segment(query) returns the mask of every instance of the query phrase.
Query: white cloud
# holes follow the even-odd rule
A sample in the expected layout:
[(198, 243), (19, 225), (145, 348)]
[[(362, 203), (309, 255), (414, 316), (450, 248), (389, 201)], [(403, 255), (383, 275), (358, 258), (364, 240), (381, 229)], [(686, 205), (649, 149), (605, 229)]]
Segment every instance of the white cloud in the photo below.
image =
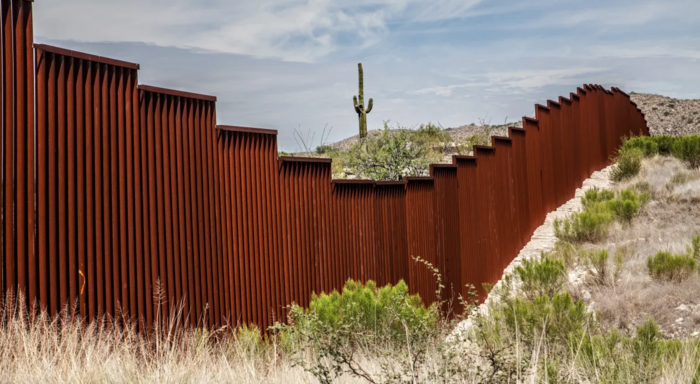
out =
[(425, 21), (445, 20), (462, 16), (482, 0), (362, 0), (351, 2), (339, 0), (275, 0), (241, 1), (211, 0), (206, 2), (193, 0), (124, 0), (117, 2), (109, 0), (46, 0), (36, 4), (35, 16), (38, 36), (59, 40), (73, 40), (83, 42), (142, 42), (165, 46), (192, 48), (217, 52), (246, 54), (258, 57), (273, 57), (291, 61), (313, 61), (341, 48), (364, 48), (380, 41), (387, 32), (387, 23), (402, 19)]

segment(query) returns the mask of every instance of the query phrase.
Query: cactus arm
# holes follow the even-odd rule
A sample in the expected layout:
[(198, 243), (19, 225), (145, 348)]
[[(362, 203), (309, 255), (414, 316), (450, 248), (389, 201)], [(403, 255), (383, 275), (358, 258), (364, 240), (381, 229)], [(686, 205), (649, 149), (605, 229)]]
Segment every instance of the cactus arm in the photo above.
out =
[(371, 97), (369, 100), (368, 106), (365, 112), (366, 113), (370, 113), (373, 107), (373, 100)]
[(362, 111), (360, 105), (358, 103), (357, 96), (353, 96), (354, 106), (356, 113), (361, 114)]

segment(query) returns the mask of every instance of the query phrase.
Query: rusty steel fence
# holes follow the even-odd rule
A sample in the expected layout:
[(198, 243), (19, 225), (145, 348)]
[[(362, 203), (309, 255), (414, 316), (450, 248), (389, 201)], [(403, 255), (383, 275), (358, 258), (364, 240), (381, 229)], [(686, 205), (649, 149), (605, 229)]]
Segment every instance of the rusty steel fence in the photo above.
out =
[(484, 297), (483, 283), (495, 283), (545, 218), (546, 214), (570, 199), (590, 174), (608, 165), (624, 136), (649, 134), (644, 115), (622, 90), (586, 84), (567, 96), (536, 105), (534, 118), (524, 117), (522, 128), (510, 127), (506, 137), (493, 137), (490, 146), (475, 146), (473, 156), (453, 156), (451, 164), (432, 164), (429, 177), (407, 177), (398, 181), (332, 180), (331, 159), (278, 157), (276, 130), (217, 125), (215, 97), (138, 84), (139, 65), (40, 44), (33, 44), (31, 1), (2, 0), (1, 36), (2, 122), (0, 257), (2, 295), (22, 291), (26, 306), (36, 304), (54, 314), (66, 308), (85, 320), (108, 316), (124, 321), (135, 320), (141, 329), (150, 329), (156, 322), (182, 315), (187, 325), (254, 324), (262, 328), (285, 318), (288, 304), (309, 305), (312, 294), (342, 289), (347, 279), (374, 280), (379, 286), (403, 280), (429, 304), (438, 299), (436, 276), (418, 257), (439, 270), (444, 288), (440, 294), (459, 310), (458, 296), (468, 296), (470, 284)]

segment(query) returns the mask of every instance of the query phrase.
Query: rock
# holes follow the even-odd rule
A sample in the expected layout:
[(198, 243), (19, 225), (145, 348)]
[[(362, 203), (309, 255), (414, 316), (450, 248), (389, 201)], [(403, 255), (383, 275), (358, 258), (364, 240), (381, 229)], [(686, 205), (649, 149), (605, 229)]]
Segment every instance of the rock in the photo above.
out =
[(582, 293), (582, 297), (584, 301), (589, 301), (591, 299), (591, 295), (589, 291), (585, 290)]
[(696, 337), (696, 336), (700, 335), (700, 331), (696, 331), (691, 334), (692, 337)]
[(675, 308), (675, 310), (683, 312), (687, 312), (690, 311), (689, 307), (684, 304), (682, 304)]
[(684, 319), (685, 318), (681, 317), (675, 320), (676, 325), (677, 324), (681, 324), (684, 320)]

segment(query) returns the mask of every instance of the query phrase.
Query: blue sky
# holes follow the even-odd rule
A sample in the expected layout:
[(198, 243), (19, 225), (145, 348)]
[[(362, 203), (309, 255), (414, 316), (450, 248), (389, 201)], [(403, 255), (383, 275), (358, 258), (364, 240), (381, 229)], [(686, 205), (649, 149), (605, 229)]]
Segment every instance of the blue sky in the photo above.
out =
[(120, 0), (43, 0), (35, 3), (35, 41), (140, 63), (139, 83), (216, 95), (218, 123), (279, 129), (280, 149), (298, 150), (292, 131), (317, 132), (313, 145), (317, 145), (324, 126), (333, 127), (330, 142), (357, 134), (357, 119), (352, 106), (352, 96), (357, 93), (357, 61), (365, 67), (365, 98), (374, 97), (374, 110), (367, 116), (370, 129), (380, 128), (384, 119), (409, 127), (431, 121), (446, 127), (463, 125), (483, 119), (499, 123), (533, 115), (533, 104), (567, 94), (583, 83), (597, 83), (630, 91), (662, 94), (678, 98), (700, 98), (700, 1), (598, 0), (579, 1), (559, 0), (367, 0), (345, 1), (323, 0)]

